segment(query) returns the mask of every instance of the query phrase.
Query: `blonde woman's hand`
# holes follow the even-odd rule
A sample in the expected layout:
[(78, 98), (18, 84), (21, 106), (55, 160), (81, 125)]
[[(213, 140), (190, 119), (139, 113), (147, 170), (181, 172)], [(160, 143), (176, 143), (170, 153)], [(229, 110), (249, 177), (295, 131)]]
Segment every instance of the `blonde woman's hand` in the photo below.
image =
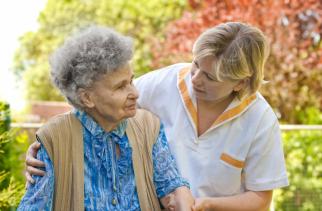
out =
[(38, 169), (38, 167), (43, 167), (45, 166), (44, 162), (41, 161), (36, 159), (38, 150), (40, 149), (40, 143), (36, 141), (37, 142), (32, 143), (29, 147), (26, 154), (26, 158), (25, 163), (26, 167), (25, 172), (25, 176), (27, 181), (27, 185), (29, 183), (33, 184), (34, 182), (32, 175), (37, 175), (42, 176), (46, 175), (44, 171)]
[(195, 203), (193, 207), (192, 206), (192, 211), (211, 211), (210, 206), (210, 198), (204, 197), (202, 198), (197, 198), (195, 199)]

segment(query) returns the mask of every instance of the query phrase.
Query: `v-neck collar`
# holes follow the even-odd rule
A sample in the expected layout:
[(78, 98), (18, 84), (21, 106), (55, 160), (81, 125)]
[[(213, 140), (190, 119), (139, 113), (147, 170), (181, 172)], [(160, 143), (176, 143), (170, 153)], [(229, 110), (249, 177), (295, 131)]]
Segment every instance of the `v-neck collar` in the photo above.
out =
[[(190, 72), (191, 64), (179, 70), (177, 77), (177, 87), (179, 91), (183, 105), (189, 118), (189, 120), (194, 129), (194, 130), (197, 135), (198, 123), (197, 104), (195, 95), (193, 91)], [(239, 116), (243, 113), (255, 102), (258, 97), (256, 93), (242, 100), (240, 100), (236, 97), (229, 105), (221, 115), (216, 119), (212, 125), (204, 134), (211, 130), (218, 127), (223, 124), (234, 119)]]

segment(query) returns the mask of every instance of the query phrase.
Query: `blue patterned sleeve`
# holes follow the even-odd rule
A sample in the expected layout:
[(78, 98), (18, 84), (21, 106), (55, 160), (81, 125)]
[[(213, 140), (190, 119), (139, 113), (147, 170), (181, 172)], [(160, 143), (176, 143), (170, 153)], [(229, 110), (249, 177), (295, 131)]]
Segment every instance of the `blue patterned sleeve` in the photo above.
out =
[(54, 189), (54, 172), (52, 163), (43, 145), (42, 145), (37, 154), (37, 158), (45, 163), (45, 168), (41, 168), (46, 171), (45, 176), (37, 176), (33, 175), (33, 179), (35, 180), (35, 184), (29, 184), (25, 194), (23, 197), (17, 210), (22, 211), (26, 210), (31, 211), (43, 210), (48, 211), (52, 210), (53, 195)]
[(164, 130), (163, 126), (161, 123), (159, 135), (157, 140), (153, 147), (152, 155), (153, 157), (154, 178), (154, 182), (156, 189), (156, 191), (158, 198), (161, 198), (175, 190), (177, 188), (182, 186), (186, 186), (189, 188), (188, 182), (183, 179), (178, 171), (175, 160), (170, 151), (166, 136)]

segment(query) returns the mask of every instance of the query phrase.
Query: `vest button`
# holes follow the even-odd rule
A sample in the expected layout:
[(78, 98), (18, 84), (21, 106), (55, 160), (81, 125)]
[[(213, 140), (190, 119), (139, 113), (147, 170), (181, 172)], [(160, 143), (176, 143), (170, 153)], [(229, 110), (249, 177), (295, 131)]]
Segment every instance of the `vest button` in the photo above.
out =
[(113, 197), (112, 204), (112, 205), (116, 205), (117, 204), (117, 200), (114, 198)]

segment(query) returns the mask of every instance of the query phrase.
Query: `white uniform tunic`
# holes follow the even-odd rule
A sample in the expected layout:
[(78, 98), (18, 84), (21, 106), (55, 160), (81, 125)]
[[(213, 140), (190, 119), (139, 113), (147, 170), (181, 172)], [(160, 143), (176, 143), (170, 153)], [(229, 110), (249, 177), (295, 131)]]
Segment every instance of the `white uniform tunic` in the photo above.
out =
[(257, 191), (270, 190), (288, 185), (283, 152), (278, 121), (270, 106), (258, 92), (242, 101), (235, 99), (206, 132), (198, 137), (197, 132), (197, 112), (196, 99), (192, 89), (190, 70), (190, 64), (182, 63), (151, 72), (139, 78), (135, 82), (140, 94), (139, 101), (139, 107), (149, 110), (159, 116), (164, 125), (171, 150), (176, 160), (180, 172), (190, 183), (194, 197), (228, 196), (237, 194), (248, 190)]

